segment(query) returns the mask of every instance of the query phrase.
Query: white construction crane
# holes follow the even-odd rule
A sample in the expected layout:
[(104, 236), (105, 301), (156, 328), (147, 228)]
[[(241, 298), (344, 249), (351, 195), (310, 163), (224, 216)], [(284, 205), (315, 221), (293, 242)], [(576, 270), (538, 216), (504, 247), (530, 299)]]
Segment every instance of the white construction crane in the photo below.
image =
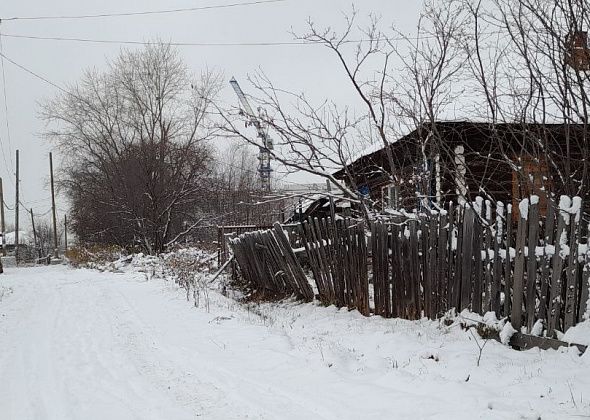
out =
[(273, 148), (273, 143), (267, 132), (266, 128), (260, 118), (255, 115), (244, 93), (235, 78), (231, 78), (230, 82), (240, 101), (243, 108), (243, 112), (248, 119), (247, 124), (252, 125), (257, 129), (257, 135), (261, 140), (261, 144), (259, 147), (259, 165), (258, 170), (261, 182), (261, 186), (262, 190), (268, 193), (271, 192), (271, 157), (270, 152)]

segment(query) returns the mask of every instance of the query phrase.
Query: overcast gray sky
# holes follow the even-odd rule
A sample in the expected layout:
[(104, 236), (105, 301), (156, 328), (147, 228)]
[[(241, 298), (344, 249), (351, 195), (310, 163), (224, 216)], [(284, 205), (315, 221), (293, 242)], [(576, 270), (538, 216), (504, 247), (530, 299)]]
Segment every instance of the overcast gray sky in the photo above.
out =
[[(109, 17), (90, 19), (6, 20), (12, 17), (75, 15), (145, 11), (219, 5), (248, 2), (253, 0), (105, 0), (98, 2), (71, 0), (2, 0), (0, 11), (3, 52), (6, 56), (48, 80), (59, 85), (75, 82), (87, 67), (103, 67), (107, 58), (115, 57), (121, 48), (140, 48), (126, 45), (16, 38), (8, 35), (81, 38), (124, 41), (143, 41), (158, 38), (166, 41), (201, 43), (224, 43), (292, 41), (291, 31), (302, 32), (309, 16), (320, 25), (342, 26), (342, 12), (351, 11), (351, 1), (327, 0), (288, 0), (281, 2), (176, 13), (136, 16)], [(179, 48), (186, 63), (197, 73), (206, 67), (221, 70), (227, 79), (233, 76), (245, 82), (241, 86), (247, 91), (246, 76), (261, 68), (277, 86), (295, 91), (305, 91), (318, 101), (322, 98), (348, 102), (354, 100), (354, 95), (333, 57), (321, 46), (185, 46)], [(50, 210), (50, 195), (48, 185), (48, 154), (53, 147), (40, 137), (43, 126), (38, 117), (38, 102), (55, 94), (58, 89), (4, 60), (7, 112), (4, 106), (4, 98), (0, 95), (0, 135), (2, 150), (7, 162), (0, 154), (0, 176), (4, 179), (5, 201), (11, 209), (14, 204), (14, 151), (21, 149), (21, 202), (41, 216)], [(384, 26), (393, 24), (405, 33), (412, 34), (417, 23), (422, 0), (362, 0), (354, 5), (363, 16), (372, 11), (381, 15)], [(237, 101), (229, 84), (222, 94), (222, 100), (228, 103)], [(58, 217), (62, 218), (67, 208), (61, 197), (58, 201)], [(22, 208), (21, 219), (27, 227), (30, 218)], [(13, 211), (7, 211), (7, 221), (12, 223)]]

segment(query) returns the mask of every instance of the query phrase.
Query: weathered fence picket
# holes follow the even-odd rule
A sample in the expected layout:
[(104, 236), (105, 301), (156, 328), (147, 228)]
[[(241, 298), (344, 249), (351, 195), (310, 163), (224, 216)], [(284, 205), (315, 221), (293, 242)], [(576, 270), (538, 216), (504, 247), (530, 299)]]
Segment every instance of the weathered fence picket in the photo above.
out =
[(547, 313), (549, 294), (550, 294), (549, 290), (551, 283), (551, 255), (549, 255), (547, 251), (553, 244), (555, 221), (555, 204), (550, 200), (547, 207), (547, 212), (545, 225), (543, 254), (541, 259), (542, 263), (542, 268), (540, 278), (540, 291), (539, 314), (539, 318), (547, 320)]
[(511, 253), (512, 245), (512, 233), (513, 229), (512, 216), (512, 206), (509, 204), (506, 209), (506, 235), (504, 251), (505, 249), (505, 259), (504, 276), (505, 284), (504, 293), (505, 297), (504, 302), (504, 314), (509, 314), (511, 311), (512, 300), (510, 298), (512, 291), (513, 284), (512, 271), (512, 257)]
[[(482, 314), (493, 310), (498, 318), (508, 317), (515, 329), (530, 332), (540, 319), (545, 324), (547, 337), (555, 336), (555, 331), (564, 331), (582, 320), (586, 312), (590, 283), (590, 250), (588, 246), (588, 229), (582, 223), (580, 198), (562, 197), (558, 206), (551, 200), (547, 200), (547, 210), (542, 212), (537, 197), (521, 203), (514, 215), (511, 206), (481, 200), (459, 205), (449, 204), (446, 210), (409, 214), (405, 213), (383, 216), (367, 225), (357, 220), (309, 219), (299, 226), (298, 243), (301, 248), (296, 255), (287, 236), (279, 224), (269, 230), (245, 233), (229, 241), (242, 275), (255, 289), (277, 293), (292, 293), (308, 301), (313, 299), (314, 293), (306, 273), (310, 273), (317, 290), (317, 297), (323, 304), (356, 309), (362, 314), (415, 319), (424, 316), (433, 319), (444, 315), (447, 311), (468, 309)], [(513, 227), (513, 217), (518, 217), (516, 233)], [(372, 300), (368, 290), (372, 282)]]

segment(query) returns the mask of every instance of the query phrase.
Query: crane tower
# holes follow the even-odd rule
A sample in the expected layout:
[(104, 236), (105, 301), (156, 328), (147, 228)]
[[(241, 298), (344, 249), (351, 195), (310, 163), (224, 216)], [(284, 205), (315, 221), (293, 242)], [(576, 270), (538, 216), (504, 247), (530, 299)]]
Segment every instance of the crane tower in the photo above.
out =
[(258, 171), (261, 183), (262, 190), (268, 193), (271, 192), (271, 156), (270, 152), (273, 148), (273, 143), (267, 132), (265, 125), (259, 117), (255, 115), (244, 93), (235, 78), (231, 78), (230, 83), (237, 95), (243, 108), (243, 112), (248, 119), (247, 125), (253, 125), (257, 131), (257, 136), (260, 140), (259, 151), (259, 162)]

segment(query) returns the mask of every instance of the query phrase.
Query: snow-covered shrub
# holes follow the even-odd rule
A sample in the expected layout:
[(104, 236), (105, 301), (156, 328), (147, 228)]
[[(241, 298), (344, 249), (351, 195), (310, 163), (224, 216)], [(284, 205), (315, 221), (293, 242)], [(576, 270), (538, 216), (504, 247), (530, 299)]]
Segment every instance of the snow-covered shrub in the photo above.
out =
[(90, 246), (78, 246), (71, 248), (66, 251), (65, 256), (69, 264), (75, 267), (96, 268), (100, 268), (100, 266), (113, 262), (127, 255), (126, 249), (113, 245), (92, 245)]
[(178, 250), (161, 256), (162, 258), (164, 269), (169, 276), (173, 278), (176, 283), (186, 291), (187, 302), (192, 296), (195, 306), (200, 306), (202, 297), (205, 306), (208, 310), (209, 305), (208, 290), (208, 283), (209, 275), (214, 269), (216, 265), (216, 256), (201, 250), (192, 248)]

